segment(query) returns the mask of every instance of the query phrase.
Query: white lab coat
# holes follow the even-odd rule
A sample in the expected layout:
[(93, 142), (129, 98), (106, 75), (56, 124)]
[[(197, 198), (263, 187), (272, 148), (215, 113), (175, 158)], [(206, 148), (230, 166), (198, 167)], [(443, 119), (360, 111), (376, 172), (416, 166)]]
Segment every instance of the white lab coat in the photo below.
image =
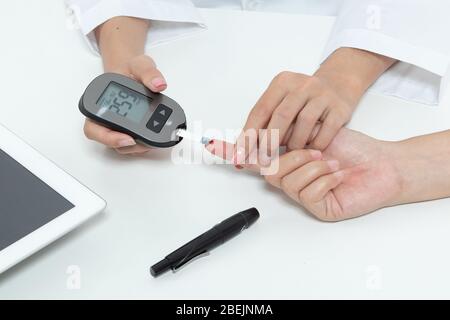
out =
[(450, 72), (450, 40), (447, 35), (450, 30), (450, 20), (448, 16), (450, 9), (450, 1), (446, 0), (262, 0), (79, 0), (65, 0), (68, 6), (75, 17), (82, 32), (93, 49), (97, 50), (96, 42), (92, 32), (97, 26), (114, 16), (125, 15), (153, 20), (149, 45), (172, 40), (205, 27), (202, 19), (196, 7), (208, 7), (310, 14), (336, 15), (337, 19), (324, 52), (323, 60), (339, 47), (353, 47), (379, 53), (400, 61), (381, 76), (370, 90), (417, 102), (436, 105), (442, 97)]

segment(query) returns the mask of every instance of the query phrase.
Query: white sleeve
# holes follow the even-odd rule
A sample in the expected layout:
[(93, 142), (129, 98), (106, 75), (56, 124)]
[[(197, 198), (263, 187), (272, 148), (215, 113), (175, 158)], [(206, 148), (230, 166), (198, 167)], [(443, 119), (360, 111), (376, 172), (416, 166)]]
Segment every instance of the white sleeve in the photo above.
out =
[(400, 61), (387, 71), (372, 85), (371, 90), (417, 102), (429, 104), (437, 104), (444, 91), (444, 85), (448, 80), (450, 60), (450, 42), (447, 37), (450, 29), (450, 20), (448, 16), (450, 9), (450, 0), (435, 0), (431, 2), (423, 0), (345, 0), (342, 5), (324, 53), (324, 59), (341, 47), (351, 47), (370, 51), (393, 58)]
[(180, 37), (192, 32), (198, 31), (204, 28), (203, 21), (197, 9), (190, 0), (64, 0), (68, 9), (68, 13), (77, 24), (77, 26), (88, 41), (88, 45), (96, 52), (98, 52), (98, 47), (93, 31), (95, 28), (109, 19), (118, 16), (128, 16), (151, 20), (153, 19), (147, 43), (149, 45), (153, 45)]

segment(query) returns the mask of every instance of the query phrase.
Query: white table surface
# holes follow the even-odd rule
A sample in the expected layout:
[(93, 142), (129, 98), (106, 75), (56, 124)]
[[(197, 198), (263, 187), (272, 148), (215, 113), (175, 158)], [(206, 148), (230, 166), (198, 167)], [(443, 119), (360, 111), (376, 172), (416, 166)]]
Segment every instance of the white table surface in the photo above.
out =
[[(88, 51), (77, 32), (67, 29), (62, 0), (30, 1), (20, 0), (3, 2), (0, 23), (1, 37), (0, 122), (9, 128), (107, 200), (108, 206), (104, 213), (0, 276), (0, 298), (194, 298), (288, 298), (450, 298), (450, 199), (388, 208), (358, 219), (337, 223), (324, 223), (312, 218), (279, 192), (266, 186), (262, 179), (248, 174), (237, 174), (232, 167), (205, 165), (175, 165), (170, 162), (170, 150), (153, 152), (142, 158), (122, 157), (84, 138), (82, 131), (83, 118), (77, 108), (78, 98), (89, 81), (102, 71), (100, 60)], [(283, 70), (311, 73), (316, 66), (334, 19), (325, 17), (205, 10), (203, 14), (209, 25), (209, 30), (188, 38), (157, 47), (149, 50), (170, 83), (167, 93), (185, 107), (189, 123), (201, 120), (204, 128), (240, 128), (249, 110), (273, 76)], [(424, 106), (386, 97), (367, 95), (349, 126), (375, 137), (392, 140), (449, 128), (450, 104), (445, 102), (439, 107)], [(228, 216), (252, 206), (260, 210), (261, 218), (255, 225), (233, 240), (175, 274), (168, 273), (157, 279), (150, 277), (148, 267), (179, 246)], [(79, 266), (81, 273), (81, 288), (73, 291), (66, 286), (69, 265)]]

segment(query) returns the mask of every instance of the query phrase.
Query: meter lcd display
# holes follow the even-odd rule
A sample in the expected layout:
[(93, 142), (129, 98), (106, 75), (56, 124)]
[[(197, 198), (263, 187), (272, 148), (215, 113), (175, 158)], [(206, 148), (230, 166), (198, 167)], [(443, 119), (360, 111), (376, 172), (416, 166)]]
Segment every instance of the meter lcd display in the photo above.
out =
[(111, 112), (137, 123), (141, 122), (146, 114), (149, 112), (152, 99), (126, 87), (114, 82), (111, 82), (100, 97), (97, 102), (99, 110), (97, 115), (101, 117), (105, 112)]

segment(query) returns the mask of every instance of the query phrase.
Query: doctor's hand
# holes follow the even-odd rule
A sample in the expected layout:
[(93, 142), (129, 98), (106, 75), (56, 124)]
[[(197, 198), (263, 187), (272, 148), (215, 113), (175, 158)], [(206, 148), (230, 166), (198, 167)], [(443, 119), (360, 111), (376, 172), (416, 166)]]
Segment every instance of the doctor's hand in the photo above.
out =
[[(288, 152), (273, 161), (278, 161), (278, 169), (268, 175), (264, 176), (266, 181), (275, 187), (280, 189), (295, 201), (305, 208), (320, 220), (329, 221), (339, 221), (359, 216), (383, 207), (398, 204), (402, 190), (402, 179), (396, 161), (396, 148), (395, 143), (377, 140), (358, 132), (343, 128), (338, 133), (331, 143), (322, 151), (310, 149), (296, 149)], [(220, 141), (215, 140), (206, 148), (215, 155), (231, 160), (233, 153), (234, 145)], [(261, 173), (261, 163), (242, 165), (246, 169)]]
[[(148, 20), (131, 17), (121, 16), (110, 19), (95, 29), (95, 34), (102, 59), (105, 72), (110, 72), (122, 74), (135, 79), (141, 82), (153, 92), (159, 92), (165, 90), (167, 86), (166, 80), (158, 69), (153, 59), (149, 56), (144, 54), (144, 49), (148, 31), (150, 25)], [(146, 146), (136, 144), (136, 141), (129, 135), (111, 130), (100, 125), (87, 118), (83, 129), (86, 136), (90, 139), (94, 140), (114, 149), (121, 154), (143, 154), (151, 149)]]
[[(321, 66), (312, 77), (301, 73), (283, 72), (275, 77), (249, 114), (242, 133), (238, 139), (236, 144), (234, 160), (236, 164), (243, 164), (254, 147), (258, 146), (265, 146), (261, 150), (260, 159), (263, 164), (267, 165), (270, 161), (274, 151), (278, 149), (282, 140), (287, 141), (287, 147), (291, 150), (304, 148), (309, 140), (309, 147), (320, 150), (325, 150), (338, 132), (350, 119), (361, 97), (369, 86), (388, 68), (394, 63), (393, 59), (362, 50), (347, 48), (342, 48), (335, 51)], [(320, 132), (311, 140), (312, 132), (317, 123), (321, 124)], [(278, 132), (278, 141), (270, 141), (274, 131)], [(249, 134), (258, 137), (248, 143)]]
[[(274, 143), (270, 149), (268, 138), (272, 130), (279, 130), (279, 140), (287, 140), (288, 149), (303, 149), (310, 138), (313, 129), (318, 122), (323, 123), (317, 136), (310, 143), (311, 148), (322, 150), (326, 148), (342, 126), (348, 122), (356, 106), (355, 102), (347, 98), (342, 91), (338, 91), (324, 79), (318, 76), (309, 76), (301, 73), (283, 72), (275, 77), (250, 114), (244, 129), (267, 129), (260, 139), (260, 144), (268, 146), (267, 164), (270, 160), (271, 152), (279, 148), (279, 143)], [(263, 162), (265, 154), (261, 154)]]

